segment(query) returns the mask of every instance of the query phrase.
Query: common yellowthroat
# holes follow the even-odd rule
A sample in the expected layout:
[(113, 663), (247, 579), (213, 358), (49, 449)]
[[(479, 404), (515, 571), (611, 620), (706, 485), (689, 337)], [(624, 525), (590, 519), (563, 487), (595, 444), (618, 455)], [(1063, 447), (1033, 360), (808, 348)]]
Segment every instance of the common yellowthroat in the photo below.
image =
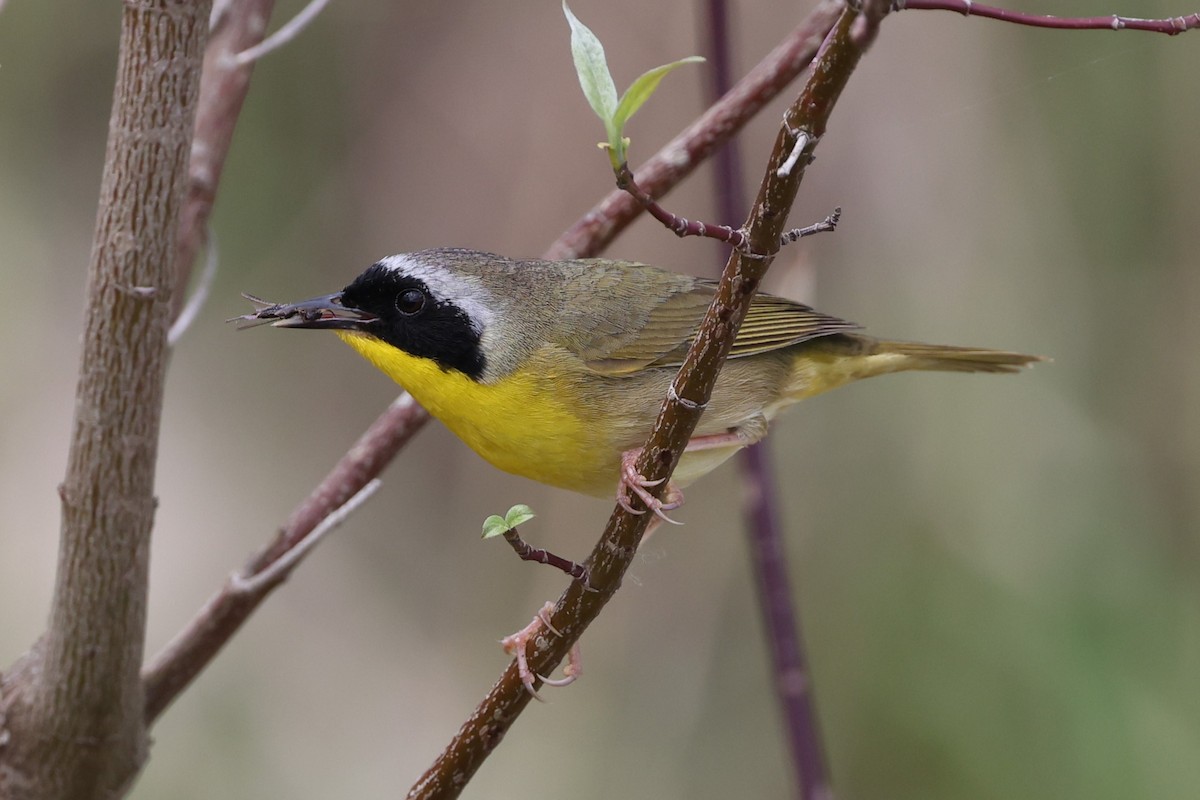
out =
[[(518, 260), (466, 249), (436, 249), (387, 257), (370, 266), (340, 292), (292, 304), (269, 304), (250, 297), (260, 308), (241, 320), (287, 328), (329, 329), (396, 382), (486, 460), (504, 471), (587, 494), (607, 495), (618, 480), (618, 495), (627, 506), (626, 488), (648, 499), (632, 468), (632, 456), (644, 442), (718, 284), (633, 262), (598, 259), (560, 261)], [(755, 297), (702, 418), (674, 474), (673, 483), (681, 487), (712, 470), (740, 448), (763, 437), (774, 415), (800, 400), (858, 379), (905, 370), (1008, 373), (1042, 359), (1013, 352), (879, 340), (854, 332), (860, 327), (788, 299), (761, 293)]]

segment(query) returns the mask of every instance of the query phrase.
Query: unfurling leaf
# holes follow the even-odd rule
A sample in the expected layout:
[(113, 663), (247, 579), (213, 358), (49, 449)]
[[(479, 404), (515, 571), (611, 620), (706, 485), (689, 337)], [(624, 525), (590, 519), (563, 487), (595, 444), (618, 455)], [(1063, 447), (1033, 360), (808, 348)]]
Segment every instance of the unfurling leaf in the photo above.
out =
[(662, 79), (670, 72), (682, 65), (692, 63), (703, 63), (705, 59), (699, 56), (692, 56), (654, 68), (644, 73), (635, 80), (620, 99), (614, 114), (614, 125), (618, 133), (622, 132), (625, 124), (653, 93), (657, 88)]
[(516, 504), (507, 511), (504, 517), (493, 515), (486, 518), (482, 527), (482, 538), (487, 539), (503, 535), (534, 518), (536, 513), (527, 505), (523, 504)]
[(615, 172), (627, 161), (628, 138), (624, 136), (624, 125), (654, 92), (664, 76), (683, 64), (703, 62), (703, 58), (696, 56), (686, 58), (652, 69), (640, 76), (618, 101), (615, 85), (607, 64), (602, 44), (592, 31), (576, 17), (563, 0), (563, 10), (571, 29), (571, 50), (580, 84), (587, 100), (604, 125), (607, 140), (599, 145), (607, 151)]
[(611, 142), (613, 132), (612, 123), (618, 104), (616, 88), (607, 64), (603, 47), (598, 38), (571, 11), (563, 0), (563, 10), (571, 29), (571, 50), (579, 81), (586, 98), (595, 112), (604, 123)]
[(524, 504), (517, 504), (510, 508), (506, 514), (504, 520), (511, 528), (515, 528), (534, 518), (535, 514), (529, 506)]
[(510, 530), (510, 527), (503, 518), (497, 515), (491, 515), (485, 519), (482, 529), (482, 538), (487, 539), (502, 535)]

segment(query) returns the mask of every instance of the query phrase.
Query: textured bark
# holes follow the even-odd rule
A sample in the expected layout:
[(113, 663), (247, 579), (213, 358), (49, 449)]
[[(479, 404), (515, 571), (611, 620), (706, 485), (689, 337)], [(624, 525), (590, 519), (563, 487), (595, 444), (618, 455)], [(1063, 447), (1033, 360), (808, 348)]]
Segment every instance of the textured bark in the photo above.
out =
[(156, 502), (153, 491), (165, 368), (177, 220), (184, 189), (210, 2), (128, 1), (123, 11), (118, 69), (90, 268), (74, 424), (65, 480), (61, 486), (62, 520), (57, 577), (48, 631), (5, 680), (0, 708), (0, 797), (116, 797), (126, 790), (145, 759), (146, 743), (140, 670), (144, 646), (149, 543)]

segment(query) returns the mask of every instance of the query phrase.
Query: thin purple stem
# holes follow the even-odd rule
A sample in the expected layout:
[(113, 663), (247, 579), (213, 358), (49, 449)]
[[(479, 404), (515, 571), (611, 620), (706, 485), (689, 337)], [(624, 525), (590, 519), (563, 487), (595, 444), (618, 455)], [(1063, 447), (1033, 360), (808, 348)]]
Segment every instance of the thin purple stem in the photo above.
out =
[[(799, 624), (789, 578), (775, 481), (765, 440), (744, 450), (741, 455), (742, 470), (748, 490), (744, 509), (751, 559), (770, 652), (776, 692), (787, 736), (789, 754), (795, 776), (798, 797), (804, 800), (825, 800), (832, 797)], [(712, 69), (711, 97), (720, 97), (728, 90), (732, 72), (727, 3), (723, 0), (707, 0), (709, 52)], [(743, 214), (746, 202), (740, 153), (732, 141), (714, 153), (719, 217), (734, 220)], [(830, 217), (836, 225), (836, 213)]]
[(657, 220), (679, 237), (696, 236), (715, 239), (739, 249), (745, 249), (747, 239), (745, 232), (726, 225), (707, 223), (687, 219), (674, 214), (663, 207), (637, 184), (627, 163), (623, 163), (616, 172), (617, 186), (630, 194)]
[(544, 549), (532, 547), (521, 538), (517, 530), (513, 528), (505, 532), (503, 536), (521, 560), (534, 562), (551, 566), (560, 570), (574, 579), (581, 581), (586, 587), (588, 583), (588, 572), (585, 566)]
[[(694, 236), (715, 239), (745, 252), (750, 252), (745, 231), (728, 226), (691, 220), (674, 214), (666, 209), (638, 185), (627, 163), (623, 163), (616, 171), (617, 186), (633, 197), (657, 220), (679, 237)], [(822, 221), (800, 228), (789, 229), (780, 237), (779, 246), (784, 246), (814, 234), (835, 230), (841, 214), (840, 206)]]
[(748, 529), (751, 556), (772, 662), (776, 691), (788, 737), (789, 750), (802, 800), (829, 800), (833, 797), (799, 619), (794, 603), (779, 512), (777, 488), (765, 440), (744, 450), (740, 455), (748, 492), (744, 511)]
[(1113, 15), (1089, 17), (1063, 17), (1029, 14), (975, 3), (970, 0), (893, 0), (892, 6), (894, 10), (940, 10), (953, 11), (966, 16), (976, 16), (1035, 27), (1077, 30), (1137, 30), (1175, 35), (1200, 27), (1200, 13), (1161, 19), (1146, 19)]

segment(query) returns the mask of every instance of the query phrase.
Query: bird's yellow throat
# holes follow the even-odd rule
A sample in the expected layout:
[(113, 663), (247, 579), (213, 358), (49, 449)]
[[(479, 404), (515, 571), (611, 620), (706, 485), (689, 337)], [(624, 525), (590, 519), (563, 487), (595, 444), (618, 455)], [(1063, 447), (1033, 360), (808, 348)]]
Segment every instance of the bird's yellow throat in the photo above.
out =
[(518, 372), (492, 383), (480, 383), (455, 370), (446, 370), (430, 359), (414, 356), (371, 336), (349, 331), (336, 331), (339, 337), (402, 387), (471, 448), (499, 469), (544, 483), (588, 494), (607, 494), (615, 474), (615, 460), (594, 429), (585, 425), (575, 411), (577, 404), (550, 385), (539, 363), (530, 363)]

